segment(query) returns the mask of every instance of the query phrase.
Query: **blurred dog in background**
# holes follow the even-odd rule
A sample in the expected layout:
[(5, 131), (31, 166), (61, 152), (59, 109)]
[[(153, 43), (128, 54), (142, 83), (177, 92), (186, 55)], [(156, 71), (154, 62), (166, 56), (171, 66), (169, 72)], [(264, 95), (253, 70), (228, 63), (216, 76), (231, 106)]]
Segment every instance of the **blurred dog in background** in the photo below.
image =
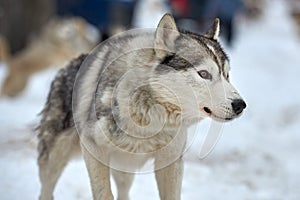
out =
[(6, 62), (9, 58), (9, 45), (7, 44), (7, 40), (5, 39), (6, 38), (0, 35), (0, 62)]
[(8, 74), (3, 84), (1, 94), (7, 96), (16, 96), (24, 90), (30, 77), (35, 73), (50, 67), (62, 67), (65, 62), (83, 53), (89, 52), (96, 44), (99, 39), (99, 33), (97, 29), (81, 18), (73, 17), (71, 18), (55, 18), (49, 21), (41, 32), (39, 36), (33, 37), (28, 46), (14, 57), (9, 58), (8, 48), (5, 42), (5, 39), (0, 40), (1, 46), (0, 51), (2, 59), (9, 67)]
[(295, 23), (297, 28), (298, 34), (300, 37), (300, 0), (292, 0), (289, 2), (290, 6), (290, 12), (293, 19)]

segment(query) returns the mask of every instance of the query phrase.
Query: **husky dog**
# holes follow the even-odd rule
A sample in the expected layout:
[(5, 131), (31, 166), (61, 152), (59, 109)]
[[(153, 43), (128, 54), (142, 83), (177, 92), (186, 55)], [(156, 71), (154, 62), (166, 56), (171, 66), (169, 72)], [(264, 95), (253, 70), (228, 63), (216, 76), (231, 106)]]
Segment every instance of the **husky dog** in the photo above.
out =
[(246, 105), (236, 90), (229, 82), (229, 60), (218, 42), (219, 28), (218, 18), (205, 35), (200, 35), (186, 31), (179, 31), (171, 14), (164, 15), (155, 31), (144, 31), (138, 30), (114, 37), (100, 46), (88, 55), (83, 55), (74, 60), (65, 68), (60, 70), (52, 84), (46, 105), (41, 113), (42, 117), (39, 127), (38, 162), (41, 187), (40, 200), (46, 200), (53, 199), (53, 191), (60, 174), (70, 158), (80, 149), (83, 154), (92, 187), (93, 200), (114, 200), (110, 185), (110, 173), (112, 173), (118, 189), (118, 200), (129, 200), (129, 190), (133, 180), (133, 173), (140, 169), (152, 159), (161, 200), (180, 200), (183, 170), (182, 155), (185, 147), (188, 127), (206, 117), (222, 122), (229, 121), (240, 116)]

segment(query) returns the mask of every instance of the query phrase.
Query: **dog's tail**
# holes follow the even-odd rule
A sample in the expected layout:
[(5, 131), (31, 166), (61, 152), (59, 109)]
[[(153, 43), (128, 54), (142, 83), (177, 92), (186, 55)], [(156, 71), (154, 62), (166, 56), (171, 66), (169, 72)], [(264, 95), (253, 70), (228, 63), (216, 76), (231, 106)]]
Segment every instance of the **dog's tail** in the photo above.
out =
[(40, 114), (41, 116), (41, 120), (36, 130), (38, 133), (38, 138), (39, 142), (38, 147), (39, 159), (38, 157), (39, 162), (47, 161), (49, 151), (54, 144), (56, 139), (58, 135), (63, 133), (67, 129), (74, 127), (72, 112), (72, 98), (73, 88), (75, 81), (77, 73), (80, 67), (87, 55), (82, 55), (77, 58), (71, 61), (66, 67), (61, 69), (56, 76), (51, 85), (50, 91), (45, 105), (43, 109)]

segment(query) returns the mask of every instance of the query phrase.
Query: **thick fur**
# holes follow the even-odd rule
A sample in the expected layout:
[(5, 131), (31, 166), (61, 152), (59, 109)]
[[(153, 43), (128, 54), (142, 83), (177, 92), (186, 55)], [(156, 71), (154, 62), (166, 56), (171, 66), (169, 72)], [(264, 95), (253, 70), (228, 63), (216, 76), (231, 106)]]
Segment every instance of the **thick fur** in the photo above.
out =
[(43, 162), (47, 160), (49, 155), (48, 154), (51, 150), (55, 143), (56, 138), (64, 131), (74, 126), (74, 121), (72, 115), (72, 94), (76, 76), (80, 66), (87, 55), (81, 55), (76, 59), (70, 62), (68, 66), (60, 70), (56, 76), (55, 81), (52, 83), (50, 92), (45, 106), (41, 113), (42, 118), (41, 119), (40, 126), (38, 127), (39, 133), (38, 137), (39, 139), (39, 162)]
[(238, 117), (246, 105), (229, 81), (229, 63), (228, 58), (218, 43), (219, 22), (218, 18), (211, 29), (203, 36), (185, 31), (178, 31), (172, 15), (166, 14), (160, 22), (156, 31), (131, 31), (124, 35), (117, 36), (109, 40), (100, 46), (88, 56), (84, 55), (74, 60), (64, 69), (59, 72), (52, 84), (46, 105), (42, 113), (42, 118), (39, 128), (39, 170), (42, 187), (40, 196), (40, 200), (48, 200), (53, 198), (53, 192), (56, 182), (64, 167), (73, 154), (81, 147), (90, 178), (93, 196), (94, 200), (112, 200), (113, 196), (110, 187), (110, 173), (111, 171), (118, 188), (118, 200), (129, 200), (128, 193), (133, 180), (133, 173), (141, 168), (147, 160), (154, 159), (154, 170), (161, 200), (180, 200), (183, 170), (183, 165), (181, 157), (185, 146), (188, 127), (206, 117), (210, 117), (219, 121), (227, 121)]
[[(17, 95), (25, 89), (29, 78), (35, 73), (50, 67), (61, 67), (66, 62), (82, 53), (87, 53), (96, 45), (97, 39), (97, 30), (94, 28), (81, 18), (68, 18), (64, 19), (56, 18), (50, 21), (44, 28), (40, 35), (33, 38), (28, 47), (23, 50), (15, 56), (11, 57), (9, 60), (7, 55), (5, 61), (9, 67), (9, 73), (4, 82), (1, 93), (2, 95), (13, 96)], [(95, 32), (94, 37), (89, 36)]]

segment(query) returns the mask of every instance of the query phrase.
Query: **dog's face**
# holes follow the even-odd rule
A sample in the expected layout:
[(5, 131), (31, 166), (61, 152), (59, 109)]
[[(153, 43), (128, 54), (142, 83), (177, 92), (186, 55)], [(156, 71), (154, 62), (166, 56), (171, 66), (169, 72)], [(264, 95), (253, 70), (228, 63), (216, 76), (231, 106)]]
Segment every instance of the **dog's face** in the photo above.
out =
[(207, 116), (217, 121), (228, 121), (240, 116), (242, 112), (246, 105), (235, 88), (229, 81), (229, 64), (228, 60), (224, 60), (224, 63), (220, 66), (215, 60), (208, 57), (208, 58), (188, 69), (182, 72), (182, 76), (186, 77), (186, 81), (192, 89), (197, 100), (197, 104), (202, 116)]
[[(162, 34), (157, 33), (157, 38), (161, 37), (165, 40), (158, 41), (156, 47), (160, 49), (167, 48), (170, 52), (157, 50), (157, 55), (163, 59), (157, 69), (162, 79), (168, 79), (174, 82), (174, 79), (180, 79), (183, 85), (179, 85), (174, 91), (178, 93), (184, 93), (186, 98), (182, 98), (178, 101), (173, 101), (174, 97), (174, 93), (170, 95), (168, 100), (175, 104), (181, 104), (180, 107), (185, 107), (189, 113), (193, 109), (199, 111), (200, 117), (203, 118), (208, 116), (217, 121), (228, 121), (240, 116), (246, 105), (237, 91), (230, 82), (229, 77), (229, 59), (222, 49), (218, 41), (219, 27), (219, 21), (217, 18), (214, 24), (208, 32), (202, 36), (192, 33), (184, 31), (177, 32), (176, 26), (171, 16), (164, 19), (159, 23), (163, 27)], [(193, 95), (189, 94), (188, 90), (192, 91)], [(169, 96), (165, 94), (163, 96)]]

